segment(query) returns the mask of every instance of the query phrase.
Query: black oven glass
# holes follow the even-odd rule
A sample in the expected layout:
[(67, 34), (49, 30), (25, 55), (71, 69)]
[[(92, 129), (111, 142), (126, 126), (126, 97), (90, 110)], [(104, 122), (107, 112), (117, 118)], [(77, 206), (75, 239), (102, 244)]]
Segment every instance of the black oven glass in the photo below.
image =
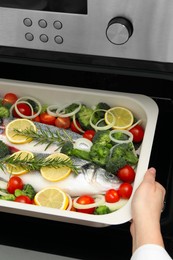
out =
[(0, 0), (0, 7), (12, 8), (23, 9), (38, 10), (43, 11), (57, 12), (83, 14), (87, 14), (87, 0)]

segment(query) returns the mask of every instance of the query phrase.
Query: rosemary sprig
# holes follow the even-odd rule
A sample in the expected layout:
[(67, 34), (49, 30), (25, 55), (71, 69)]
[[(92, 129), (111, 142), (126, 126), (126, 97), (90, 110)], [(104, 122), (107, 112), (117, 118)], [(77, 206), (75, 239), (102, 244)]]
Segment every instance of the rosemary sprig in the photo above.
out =
[(35, 156), (31, 158), (31, 157), (27, 155), (23, 158), (21, 158), (21, 155), (20, 152), (18, 156), (14, 155), (5, 157), (5, 158), (0, 159), (0, 167), (4, 172), (5, 168), (6, 163), (7, 164), (11, 164), (11, 165), (16, 167), (20, 167), (28, 171), (40, 170), (41, 167), (50, 167), (57, 168), (64, 167), (64, 166), (68, 167), (74, 172), (77, 174), (78, 173), (78, 169), (73, 163), (70, 158), (65, 159), (59, 158), (61, 157), (51, 158), (47, 158)]
[(44, 149), (47, 150), (48, 148), (48, 147), (55, 143), (57, 144), (57, 150), (63, 146), (67, 141), (73, 142), (73, 140), (71, 136), (69, 136), (67, 132), (62, 130), (62, 131), (61, 135), (60, 132), (58, 130), (52, 133), (48, 126), (46, 130), (45, 130), (38, 126), (37, 130), (38, 130), (37, 132), (32, 129), (28, 128), (27, 128), (23, 130), (17, 129), (15, 127), (14, 132), (18, 135), (22, 135), (28, 138), (32, 138), (32, 140), (36, 141), (35, 145), (42, 144), (47, 144), (46, 148)]

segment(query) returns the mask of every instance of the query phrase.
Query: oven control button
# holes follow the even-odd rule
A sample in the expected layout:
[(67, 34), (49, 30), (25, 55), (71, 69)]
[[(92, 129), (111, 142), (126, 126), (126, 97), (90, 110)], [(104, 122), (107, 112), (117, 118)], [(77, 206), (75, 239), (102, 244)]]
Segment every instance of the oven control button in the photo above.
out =
[(42, 28), (46, 28), (47, 27), (47, 23), (44, 19), (40, 19), (38, 22), (39, 26)]
[(34, 37), (32, 33), (27, 33), (26, 32), (25, 37), (27, 41), (31, 41), (35, 38)]
[(57, 20), (57, 22), (56, 20), (53, 24), (54, 28), (58, 30), (62, 29), (62, 23), (61, 22)]
[(131, 36), (133, 32), (133, 26), (131, 22), (127, 19), (123, 17), (116, 17), (109, 21), (106, 31), (106, 35), (109, 41), (114, 44), (119, 45), (121, 45), (127, 42)]
[(24, 25), (28, 27), (32, 26), (32, 20), (29, 18), (25, 18), (23, 21)]
[(47, 40), (49, 40), (47, 35), (45, 34), (41, 34), (40, 36), (40, 40), (45, 43), (49, 41)]
[(57, 37), (56, 35), (54, 39), (57, 44), (62, 44), (63, 42), (63, 38), (59, 35), (57, 35)]

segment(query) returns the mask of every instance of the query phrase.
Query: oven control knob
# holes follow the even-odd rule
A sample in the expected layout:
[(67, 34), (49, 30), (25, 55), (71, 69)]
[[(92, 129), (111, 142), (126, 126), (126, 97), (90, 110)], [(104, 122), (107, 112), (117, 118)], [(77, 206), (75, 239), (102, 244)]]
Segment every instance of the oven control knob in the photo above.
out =
[(106, 35), (109, 41), (114, 44), (119, 45), (121, 45), (127, 42), (131, 36), (133, 32), (133, 26), (131, 22), (127, 19), (123, 17), (116, 17), (109, 21), (106, 31)]

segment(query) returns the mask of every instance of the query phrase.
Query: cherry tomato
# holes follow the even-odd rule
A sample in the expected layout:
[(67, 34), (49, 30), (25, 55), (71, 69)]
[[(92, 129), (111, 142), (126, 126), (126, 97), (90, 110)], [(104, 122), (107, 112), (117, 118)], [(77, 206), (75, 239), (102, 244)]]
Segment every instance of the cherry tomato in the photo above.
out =
[(21, 195), (17, 197), (16, 197), (14, 201), (17, 202), (23, 203), (32, 204), (32, 200), (27, 196), (25, 195)]
[(16, 189), (23, 189), (24, 184), (23, 183), (22, 179), (18, 176), (12, 176), (9, 180), (7, 184), (7, 191), (12, 194), (13, 194)]
[(60, 128), (68, 129), (70, 127), (71, 123), (70, 117), (57, 117), (55, 121), (55, 126), (56, 126)]
[(10, 93), (6, 93), (3, 98), (2, 103), (3, 105), (10, 104), (12, 105), (13, 104), (17, 101), (18, 98), (16, 94), (12, 93), (8, 92)]
[(83, 137), (90, 140), (91, 142), (96, 132), (95, 131), (91, 129), (92, 130), (86, 130), (83, 135)]
[(133, 142), (137, 143), (142, 141), (143, 139), (144, 134), (144, 130), (142, 126), (138, 125), (135, 126), (129, 130), (133, 135)]
[[(21, 103), (17, 104), (17, 107), (20, 113), (26, 116), (31, 116), (32, 114), (32, 112), (30, 106), (24, 103)], [(14, 108), (13, 111), (13, 116), (18, 118), (22, 117), (19, 115), (18, 114), (15, 110)]]
[(131, 184), (129, 183), (125, 183), (125, 182), (121, 184), (119, 188), (118, 192), (120, 196), (121, 197), (125, 199), (129, 199), (132, 193), (133, 188)]
[(118, 191), (114, 189), (110, 189), (106, 192), (105, 197), (106, 202), (111, 203), (113, 203), (119, 201), (120, 197)]
[(39, 115), (37, 116), (36, 117), (31, 120), (35, 122), (40, 122), (40, 116)]
[[(31, 120), (35, 122), (40, 122), (40, 115), (36, 116), (36, 117)], [(34, 114), (35, 114), (35, 113), (34, 112)]]
[[(83, 195), (81, 196), (77, 199), (77, 203), (85, 205), (86, 204), (91, 204), (95, 202), (93, 197), (92, 197), (88, 195)], [(77, 209), (77, 212), (87, 213), (89, 214), (93, 214), (95, 209), (95, 207), (87, 209)]]
[(51, 125), (55, 125), (55, 123), (56, 117), (53, 116), (48, 114), (47, 112), (44, 112), (40, 114), (40, 122), (46, 124)]
[(125, 166), (119, 169), (117, 173), (118, 178), (124, 182), (132, 183), (134, 181), (135, 177), (135, 172), (133, 168), (129, 165), (125, 165)]
[[(71, 131), (81, 134), (81, 133), (76, 127), (73, 121), (72, 121), (70, 125), (70, 127)], [(81, 129), (80, 123), (76, 120), (76, 125)]]

